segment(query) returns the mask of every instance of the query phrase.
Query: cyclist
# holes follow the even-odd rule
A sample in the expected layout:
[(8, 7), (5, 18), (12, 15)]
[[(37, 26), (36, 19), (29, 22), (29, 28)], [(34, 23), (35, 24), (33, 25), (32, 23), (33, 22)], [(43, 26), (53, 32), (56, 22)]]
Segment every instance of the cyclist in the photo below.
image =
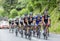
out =
[(33, 13), (31, 11), (30, 14), (28, 18), (28, 19), (29, 24), (30, 26), (33, 21)]
[(21, 35), (22, 38), (23, 36), (23, 32), (24, 28), (23, 21), (23, 17), (21, 17), (20, 22), (20, 31), (19, 31)]
[[(48, 15), (48, 11), (44, 11), (44, 16), (43, 14), (42, 20), (44, 28), (43, 27), (44, 31), (43, 35), (46, 36), (46, 40), (47, 38), (48, 30), (49, 28), (48, 27), (50, 24), (50, 16)], [(45, 37), (44, 36), (44, 38), (45, 38)]]
[(27, 32), (28, 22), (28, 14), (25, 14), (25, 16), (23, 20), (25, 21), (23, 21), (24, 29), (25, 33), (24, 31), (25, 34), (25, 38), (27, 38), (28, 34), (27, 36)]
[(42, 17), (39, 13), (36, 18), (37, 30), (37, 37), (40, 38), (41, 31), (40, 33), (41, 30), (41, 27)]
[(36, 18), (36, 23), (38, 26), (41, 21), (42, 23), (42, 17), (39, 13)]
[(36, 22), (36, 17), (34, 17), (33, 22), (32, 24), (31, 24), (33, 28), (32, 27), (33, 33), (34, 38), (35, 37), (36, 31), (36, 25), (37, 27)]
[(11, 30), (11, 24), (12, 20), (9, 20), (9, 33)]
[(25, 16), (23, 20), (24, 20), (23, 23), (23, 25), (26, 25), (24, 26), (28, 25), (28, 14), (25, 14)]
[(14, 31), (14, 20), (12, 20), (11, 23), (11, 28), (13, 34)]
[(18, 34), (19, 28), (19, 18), (16, 18), (15, 22), (16, 26), (15, 32), (17, 37)]
[(28, 18), (27, 13), (24, 18), (25, 28), (25, 37), (26, 39), (28, 35), (28, 39), (31, 40), (31, 23), (33, 22), (32, 19), (31, 13), (29, 17)]
[(30, 29), (30, 37), (31, 39), (32, 31), (32, 25), (34, 17), (33, 18), (33, 13), (31, 11), (28, 18), (28, 21)]

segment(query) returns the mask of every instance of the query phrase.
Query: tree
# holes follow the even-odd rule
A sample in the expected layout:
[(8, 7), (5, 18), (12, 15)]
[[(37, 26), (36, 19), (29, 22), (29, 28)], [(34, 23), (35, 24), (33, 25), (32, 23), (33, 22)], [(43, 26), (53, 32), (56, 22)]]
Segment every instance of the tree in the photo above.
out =
[(16, 9), (12, 9), (10, 12), (10, 17), (12, 18), (16, 18), (14, 17), (18, 16), (18, 11)]
[(4, 17), (8, 15), (4, 10), (3, 8), (0, 8), (0, 16)]
[(11, 10), (15, 8), (16, 8), (16, 4), (18, 3), (18, 0), (5, 0), (4, 4), (3, 5), (3, 6), (6, 12), (7, 11), (9, 14)]
[(21, 16), (27, 13), (28, 14), (29, 14), (29, 10), (26, 8), (27, 9), (23, 9), (17, 13), (19, 14), (17, 15)]
[(0, 6), (2, 6), (4, 4), (5, 0), (0, 0)]

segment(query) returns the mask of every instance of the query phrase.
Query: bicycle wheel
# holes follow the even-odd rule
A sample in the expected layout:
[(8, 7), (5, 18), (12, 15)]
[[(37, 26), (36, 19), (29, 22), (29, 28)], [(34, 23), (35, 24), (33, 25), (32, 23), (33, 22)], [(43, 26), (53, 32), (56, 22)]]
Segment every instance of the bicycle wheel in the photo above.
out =
[(16, 36), (18, 36), (18, 29), (17, 27), (15, 32)]
[(23, 30), (21, 30), (21, 36), (23, 39)]
[(44, 33), (44, 39), (48, 40), (46, 39), (48, 39), (48, 35), (47, 28)]

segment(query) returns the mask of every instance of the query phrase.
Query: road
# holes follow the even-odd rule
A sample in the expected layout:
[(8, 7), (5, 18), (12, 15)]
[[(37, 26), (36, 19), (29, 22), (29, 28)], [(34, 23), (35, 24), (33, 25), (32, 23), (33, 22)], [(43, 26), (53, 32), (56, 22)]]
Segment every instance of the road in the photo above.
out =
[[(22, 38), (20, 37), (20, 33), (18, 37), (15, 36), (15, 33), (9, 33), (9, 30), (7, 29), (0, 29), (0, 41), (29, 41), (31, 40), (27, 40), (29, 39)], [(44, 40), (42, 35), (41, 34), (41, 39), (37, 39), (36, 37), (32, 37), (32, 40), (31, 41), (56, 41), (60, 41), (60, 35), (54, 34), (50, 34), (50, 35), (48, 39), (49, 40)]]

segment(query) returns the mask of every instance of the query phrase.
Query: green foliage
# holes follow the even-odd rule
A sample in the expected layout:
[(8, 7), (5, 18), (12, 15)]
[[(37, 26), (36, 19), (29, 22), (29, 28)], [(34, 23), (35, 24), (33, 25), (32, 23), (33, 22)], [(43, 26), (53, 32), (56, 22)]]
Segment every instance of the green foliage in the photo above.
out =
[(42, 6), (40, 2), (35, 2), (34, 6), (35, 4), (35, 9), (40, 9), (40, 12), (42, 10)]
[(28, 10), (31, 12), (33, 12), (33, 6), (32, 2), (28, 2), (30, 3), (27, 5)]
[(18, 11), (16, 9), (12, 9), (10, 12), (10, 17), (12, 18), (16, 18), (14, 17), (18, 16)]
[(60, 16), (60, 15), (58, 11), (57, 12), (58, 7), (57, 7), (50, 13), (52, 21), (51, 22), (51, 27), (50, 31), (52, 32), (59, 33), (60, 31), (60, 23), (59, 25), (60, 21), (58, 20)]
[(4, 4), (5, 0), (0, 0), (0, 6)]
[(17, 13), (19, 14), (17, 15), (21, 16), (27, 13), (28, 15), (29, 11), (28, 9), (23, 9)]
[(4, 10), (5, 9), (1, 9), (0, 7), (0, 16), (4, 17), (8, 15)]
[(5, 0), (4, 4), (3, 5), (3, 6), (6, 12), (7, 11), (9, 14), (11, 10), (15, 8), (16, 8), (16, 3), (17, 5), (18, 0)]

